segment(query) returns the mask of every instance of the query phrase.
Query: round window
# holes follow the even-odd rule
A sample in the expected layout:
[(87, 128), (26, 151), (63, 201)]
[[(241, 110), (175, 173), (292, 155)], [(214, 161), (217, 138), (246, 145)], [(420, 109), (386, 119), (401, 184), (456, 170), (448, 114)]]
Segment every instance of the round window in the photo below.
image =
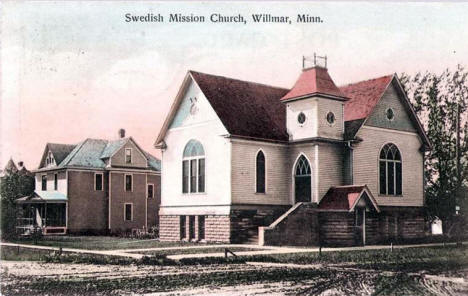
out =
[(386, 111), (386, 116), (388, 120), (393, 120), (394, 118), (394, 113), (393, 109), (389, 108)]
[(327, 121), (331, 126), (335, 121), (335, 116), (333, 112), (328, 112), (327, 116), (326, 117)]
[(302, 112), (300, 112), (297, 118), (298, 122), (301, 124), (302, 124), (306, 121), (306, 117), (304, 113)]

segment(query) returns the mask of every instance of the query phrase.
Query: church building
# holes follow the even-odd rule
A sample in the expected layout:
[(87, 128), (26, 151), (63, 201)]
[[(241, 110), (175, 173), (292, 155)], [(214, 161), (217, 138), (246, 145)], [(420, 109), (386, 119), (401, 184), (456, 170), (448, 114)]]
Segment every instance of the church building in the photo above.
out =
[(288, 89), (191, 71), (187, 73), (155, 144), (162, 153), (160, 223), (160, 240), (179, 240), (240, 243), (257, 243), (265, 245), (362, 245), (389, 241), (412, 240), (424, 237), (424, 152), (430, 149), (431, 145), (396, 75), (385, 76), (338, 87), (331, 78), (326, 67), (316, 65), (303, 69), (294, 86)]

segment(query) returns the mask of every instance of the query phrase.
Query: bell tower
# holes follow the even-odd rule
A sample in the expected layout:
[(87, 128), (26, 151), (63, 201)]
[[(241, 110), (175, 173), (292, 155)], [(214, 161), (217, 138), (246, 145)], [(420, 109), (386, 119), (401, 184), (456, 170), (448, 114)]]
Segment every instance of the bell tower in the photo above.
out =
[[(342, 140), (344, 131), (344, 104), (348, 99), (335, 84), (328, 73), (326, 56), (322, 57), (314, 54), (313, 58), (303, 57), (302, 63), (303, 67), (302, 72), (293, 87), (281, 100), (286, 105), (287, 115), (286, 123), (290, 141), (296, 141), (314, 138), (324, 138)], [(312, 66), (307, 66), (308, 62), (312, 62)]]

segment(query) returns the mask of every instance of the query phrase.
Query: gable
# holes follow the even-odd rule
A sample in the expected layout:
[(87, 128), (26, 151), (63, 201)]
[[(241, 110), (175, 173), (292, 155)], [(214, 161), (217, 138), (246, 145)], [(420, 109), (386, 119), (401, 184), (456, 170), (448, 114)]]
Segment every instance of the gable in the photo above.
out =
[(205, 96), (197, 85), (191, 78), (186, 89), (186, 90), (181, 99), (180, 104), (170, 124), (169, 129), (198, 124), (205, 122), (219, 119), (215, 112), (209, 103)]
[[(128, 141), (110, 157), (110, 163), (112, 167), (137, 167), (142, 168), (148, 166), (147, 159), (143, 152), (132, 140), (128, 139)], [(130, 149), (131, 153), (131, 163), (126, 163), (125, 152), (126, 154), (126, 149)]]
[[(375, 127), (397, 130), (409, 132), (417, 132), (417, 127), (410, 117), (411, 115), (407, 107), (403, 102), (404, 98), (401, 98), (394, 85), (390, 84), (387, 88), (379, 101), (374, 108), (365, 122), (365, 125)], [(393, 109), (394, 119), (389, 120), (386, 113), (388, 109)]]

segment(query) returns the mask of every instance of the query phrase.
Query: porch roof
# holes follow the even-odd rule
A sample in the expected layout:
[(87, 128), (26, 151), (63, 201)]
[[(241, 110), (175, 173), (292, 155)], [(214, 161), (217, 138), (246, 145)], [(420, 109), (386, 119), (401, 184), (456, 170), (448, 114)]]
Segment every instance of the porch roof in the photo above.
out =
[(34, 191), (31, 195), (22, 197), (16, 200), (16, 203), (48, 203), (67, 202), (68, 200), (67, 196), (64, 194), (60, 192), (56, 191), (40, 191), (39, 193)]
[(360, 199), (364, 199), (365, 204), (371, 205), (377, 212), (380, 212), (380, 208), (379, 208), (375, 199), (366, 185), (349, 185), (347, 186), (343, 186), (331, 187), (325, 195), (321, 200), (318, 206), (319, 210), (343, 211), (343, 210), (352, 212), (358, 203)]

